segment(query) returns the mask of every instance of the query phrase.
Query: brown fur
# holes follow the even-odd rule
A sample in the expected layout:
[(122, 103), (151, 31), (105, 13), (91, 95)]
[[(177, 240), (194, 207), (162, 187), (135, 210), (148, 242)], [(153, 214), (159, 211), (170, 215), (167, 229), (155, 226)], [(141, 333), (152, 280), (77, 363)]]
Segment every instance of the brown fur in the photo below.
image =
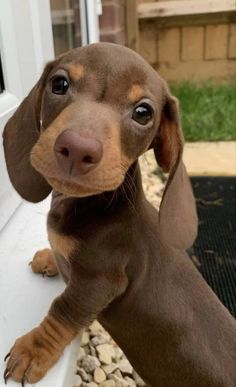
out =
[(48, 227), (48, 239), (53, 250), (54, 251), (61, 256), (67, 260), (68, 260), (70, 255), (72, 254), (74, 250), (79, 248), (79, 242), (68, 236), (59, 234), (52, 229)]
[(143, 88), (139, 85), (133, 85), (131, 88), (131, 89), (128, 94), (128, 98), (131, 103), (135, 103), (139, 101), (144, 96), (144, 92)]
[[(57, 361), (62, 354), (66, 345), (69, 344), (77, 332), (71, 331), (69, 327), (65, 327), (61, 324), (52, 316), (48, 315), (39, 326), (17, 340), (10, 351), (10, 356), (7, 365), (7, 369), (15, 380), (19, 382), (23, 382), (35, 383), (44, 376), (45, 372)], [(27, 369), (27, 374), (24, 373)]]
[(80, 65), (76, 64), (77, 65), (71, 65), (69, 68), (69, 73), (71, 78), (75, 81), (77, 81), (83, 77), (85, 72), (84, 67)]
[(49, 276), (54, 276), (58, 274), (58, 271), (55, 258), (53, 253), (52, 250), (48, 249), (42, 249), (44, 250), (37, 251), (35, 254), (31, 263), (32, 272), (41, 274), (51, 277)]
[[(48, 316), (41, 326), (17, 341), (10, 355), (5, 376), (20, 380), (27, 376), (30, 382), (35, 382), (41, 378), (58, 358), (74, 335), (97, 318), (121, 347), (136, 370), (151, 387), (234, 387), (236, 383), (236, 322), (220, 302), (184, 252), (195, 240), (197, 229), (197, 218), (194, 198), (182, 159), (183, 141), (177, 101), (171, 96), (166, 84), (144, 60), (129, 49), (116, 45), (102, 43), (73, 50), (47, 65), (40, 80), (7, 124), (4, 133), (4, 147), (9, 175), (14, 186), (23, 197), (31, 201), (41, 201), (53, 189), (51, 209), (48, 215), (49, 236), (58, 267), (67, 284), (65, 291), (55, 299), (49, 310)], [(88, 174), (71, 175), (60, 166), (55, 157), (54, 145), (59, 134), (68, 129), (100, 142), (103, 147), (102, 159)], [(158, 163), (169, 175), (159, 213), (147, 201), (143, 191), (138, 159), (148, 148), (153, 149)], [(142, 101), (143, 96), (153, 109), (153, 116), (144, 126), (132, 119), (133, 106)], [(66, 94), (58, 96), (51, 92), (50, 78), (59, 72), (66, 72), (71, 82)], [(77, 80), (67, 72), (72, 67)], [(76, 75), (81, 73), (81, 65), (84, 69), (82, 77)], [(13, 362), (17, 353), (17, 363)]]

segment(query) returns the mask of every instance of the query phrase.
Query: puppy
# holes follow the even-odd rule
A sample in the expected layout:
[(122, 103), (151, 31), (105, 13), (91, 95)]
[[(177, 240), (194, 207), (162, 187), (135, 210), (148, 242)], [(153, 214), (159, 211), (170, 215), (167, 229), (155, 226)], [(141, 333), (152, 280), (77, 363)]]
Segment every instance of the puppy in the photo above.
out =
[[(22, 197), (33, 202), (41, 201), (53, 190), (51, 207), (48, 217), (48, 235), (52, 250), (36, 253), (32, 266), (34, 271), (56, 274), (58, 268), (67, 283), (65, 291), (54, 300), (47, 315), (40, 325), (16, 341), (9, 353), (4, 377), (6, 381), (10, 377), (24, 384), (37, 382), (60, 357), (66, 345), (85, 327), (97, 318), (121, 347), (138, 373), (150, 386), (171, 387), (236, 386), (236, 322), (204, 281), (184, 252), (194, 241), (197, 231), (197, 220), (195, 204), (190, 184), (182, 160), (183, 142), (177, 102), (171, 95), (166, 84), (140, 56), (128, 49), (117, 45), (102, 43), (76, 49), (65, 54), (47, 65), (39, 81), (7, 124), (3, 134), (7, 168), (13, 185)], [(142, 187), (138, 157), (151, 147), (154, 151), (157, 162), (169, 176), (159, 214), (146, 199)]]

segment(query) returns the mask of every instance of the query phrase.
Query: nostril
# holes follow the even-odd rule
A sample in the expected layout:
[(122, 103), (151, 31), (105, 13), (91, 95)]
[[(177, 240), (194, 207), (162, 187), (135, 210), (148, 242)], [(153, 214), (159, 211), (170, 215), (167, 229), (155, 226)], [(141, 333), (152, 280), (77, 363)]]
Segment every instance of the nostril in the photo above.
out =
[(58, 150), (59, 153), (66, 157), (70, 156), (69, 155), (69, 151), (68, 148), (64, 147), (60, 147)]
[(82, 160), (83, 163), (89, 164), (93, 164), (94, 162), (93, 158), (91, 157), (93, 156), (86, 155), (88, 156), (84, 156)]

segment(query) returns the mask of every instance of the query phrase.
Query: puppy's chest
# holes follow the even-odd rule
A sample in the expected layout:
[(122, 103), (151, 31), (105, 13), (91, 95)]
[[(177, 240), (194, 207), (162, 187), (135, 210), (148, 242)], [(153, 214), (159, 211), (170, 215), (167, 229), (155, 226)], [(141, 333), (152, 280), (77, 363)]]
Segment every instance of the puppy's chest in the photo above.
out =
[(52, 198), (52, 203), (51, 208), (49, 212), (47, 221), (48, 229), (48, 239), (50, 243), (52, 249), (54, 253), (62, 257), (68, 261), (72, 254), (78, 253), (80, 248), (80, 240), (75, 232), (76, 214), (74, 214), (69, 203), (60, 196), (58, 196)]
[(54, 252), (54, 253), (59, 255), (68, 261), (71, 256), (77, 252), (79, 252), (80, 244), (79, 240), (76, 239), (69, 235), (65, 235), (55, 230), (49, 226), (48, 227), (48, 239), (50, 243), (51, 247)]

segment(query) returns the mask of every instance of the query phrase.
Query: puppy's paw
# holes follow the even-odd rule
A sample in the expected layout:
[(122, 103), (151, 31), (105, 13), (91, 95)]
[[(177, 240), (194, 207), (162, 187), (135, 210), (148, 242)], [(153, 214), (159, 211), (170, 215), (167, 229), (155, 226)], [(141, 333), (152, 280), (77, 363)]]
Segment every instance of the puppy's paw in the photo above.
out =
[(37, 252), (36, 253), (33, 258), (32, 262), (30, 263), (31, 265), (32, 271), (35, 273), (39, 273), (46, 276), (50, 277), (54, 276), (58, 274), (58, 270), (56, 264), (55, 258), (51, 249), (46, 248)]
[(41, 379), (59, 358), (62, 352), (54, 347), (50, 346), (48, 342), (43, 340), (42, 336), (39, 328), (35, 328), (27, 334), (16, 340), (16, 341), (10, 352), (5, 359), (8, 359), (4, 375), (5, 384), (10, 377), (11, 377), (18, 382), (24, 387), (26, 382), (35, 383)]

